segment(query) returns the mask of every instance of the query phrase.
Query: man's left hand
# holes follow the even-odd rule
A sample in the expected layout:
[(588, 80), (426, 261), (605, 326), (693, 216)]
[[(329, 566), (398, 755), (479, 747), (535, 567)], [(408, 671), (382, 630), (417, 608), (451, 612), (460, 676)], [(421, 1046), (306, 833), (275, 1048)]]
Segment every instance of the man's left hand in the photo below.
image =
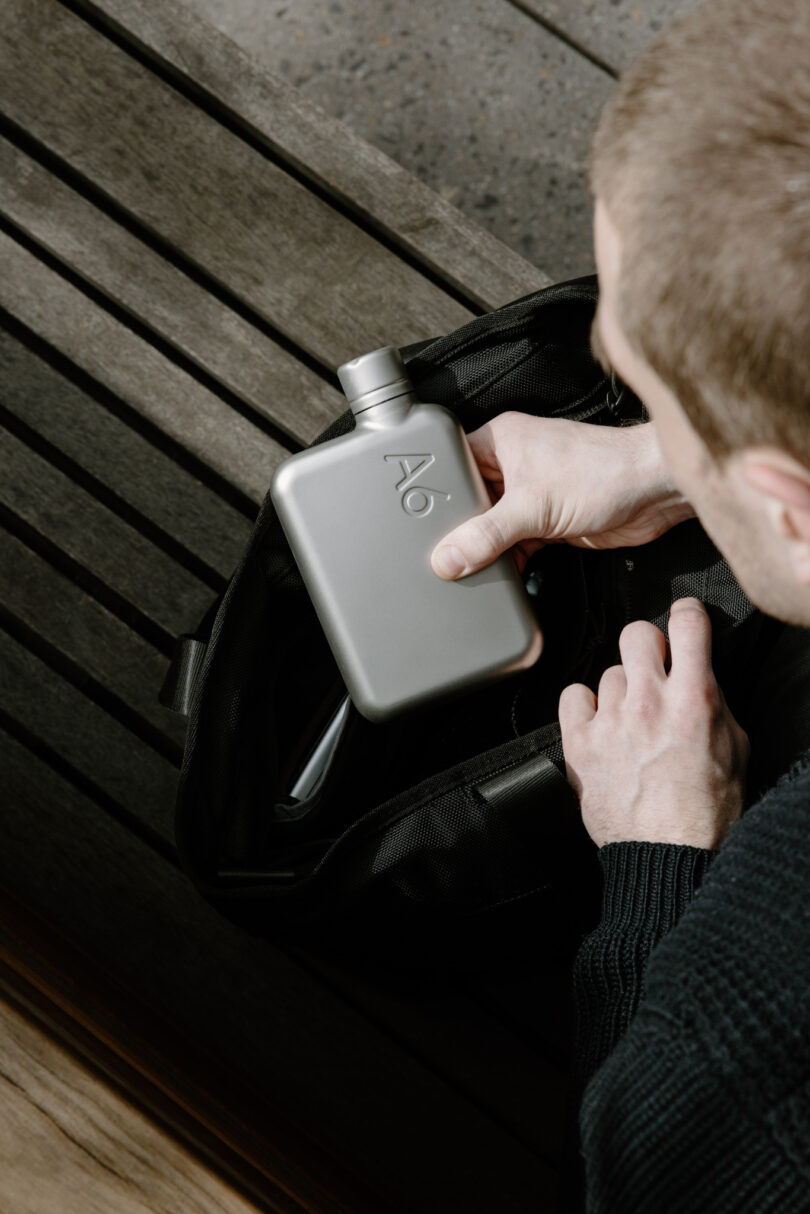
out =
[(750, 753), (749, 738), (731, 714), (711, 667), (711, 624), (704, 606), (697, 598), (682, 598), (672, 604), (669, 622), (671, 666), (667, 674), (667, 641), (661, 630), (645, 620), (625, 626), (618, 640), (622, 663), (603, 672), (596, 696), (584, 683), (566, 686), (559, 700), (559, 717), (568, 779), (579, 797), (584, 825), (596, 845), (630, 840), (682, 844), (716, 850), (743, 811), (746, 769)]

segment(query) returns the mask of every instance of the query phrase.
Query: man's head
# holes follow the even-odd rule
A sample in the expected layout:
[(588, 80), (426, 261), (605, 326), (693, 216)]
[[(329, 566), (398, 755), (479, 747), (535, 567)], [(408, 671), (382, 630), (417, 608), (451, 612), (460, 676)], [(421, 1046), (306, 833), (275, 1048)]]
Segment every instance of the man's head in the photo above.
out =
[(662, 451), (673, 476), (751, 599), (771, 615), (810, 626), (810, 74), (810, 5), (804, 0), (708, 0), (685, 14), (629, 68), (604, 111), (594, 141), (590, 166), (600, 298), (593, 334), (595, 350), (643, 400), (658, 429)]

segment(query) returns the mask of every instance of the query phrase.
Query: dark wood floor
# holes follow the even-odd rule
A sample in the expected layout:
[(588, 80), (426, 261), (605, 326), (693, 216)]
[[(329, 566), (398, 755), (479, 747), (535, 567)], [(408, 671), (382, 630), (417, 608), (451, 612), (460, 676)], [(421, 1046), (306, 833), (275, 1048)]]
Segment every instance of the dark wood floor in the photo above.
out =
[(183, 723), (156, 700), (177, 635), (192, 629), (234, 568), (276, 464), (307, 445), (345, 408), (334, 371), (339, 363), (379, 345), (419, 342), (545, 284), (550, 280), (375, 149), (322, 113), (281, 79), (263, 75), (232, 45), (172, 0), (7, 0), (0, 51), (0, 488), (3, 815), (0, 853), (2, 985), (91, 1055), (93, 1041), (115, 1080), (177, 1125), (178, 1134), (232, 1175), (263, 1209), (518, 1213), (555, 1207), (566, 1087), (567, 977), (563, 969), (533, 963), (495, 980), (385, 975), (355, 970), (246, 935), (211, 910), (178, 867), (173, 836), (174, 801), (183, 744)]

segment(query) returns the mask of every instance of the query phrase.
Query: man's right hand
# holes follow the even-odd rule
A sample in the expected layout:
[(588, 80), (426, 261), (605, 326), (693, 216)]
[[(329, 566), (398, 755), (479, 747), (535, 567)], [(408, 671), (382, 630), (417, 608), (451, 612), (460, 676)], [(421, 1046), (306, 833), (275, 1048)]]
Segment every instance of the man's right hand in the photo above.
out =
[[(507, 411), (466, 436), (493, 503), (490, 509), (450, 531), (431, 552), (433, 571), (448, 580), (480, 570), (511, 548), (521, 573), (529, 557), (544, 544), (565, 542), (590, 549), (635, 546), (648, 543), (679, 522), (696, 515), (670, 479), (659, 451), (654, 422), (622, 427), (605, 426)], [(452, 573), (440, 564), (440, 552), (449, 545), (458, 549), (465, 566)]]

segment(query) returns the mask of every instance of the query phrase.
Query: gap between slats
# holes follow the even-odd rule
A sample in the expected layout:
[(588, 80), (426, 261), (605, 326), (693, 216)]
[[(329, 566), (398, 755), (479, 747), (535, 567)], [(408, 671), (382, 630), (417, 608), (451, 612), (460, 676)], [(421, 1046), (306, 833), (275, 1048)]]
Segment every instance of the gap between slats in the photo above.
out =
[(176, 70), (164, 59), (138, 42), (91, 3), (81, 0), (57, 0), (64, 6), (187, 99), (191, 101), (226, 129), (302, 185), (353, 224), (375, 239), (390, 252), (475, 315), (480, 315), (489, 310), (480, 305), (472, 294), (461, 290), (444, 276), (435, 271), (392, 235), (387, 229), (359, 211), (346, 197), (339, 196), (300, 171), (297, 167), (277, 151), (268, 146), (240, 116), (221, 102), (202, 86)]
[[(302, 449), (303, 445), (283, 430), (266, 414), (258, 410), (195, 362), (153, 328), (128, 311), (32, 239), (15, 223), (0, 211), (0, 229), (27, 251), (139, 337), (154, 347), (165, 357), (278, 443), (293, 452)], [(332, 387), (339, 387), (336, 374), (330, 375), (303, 350), (292, 343), (279, 331), (213, 280), (206, 281), (206, 274), (191, 263), (130, 217), (131, 221), (124, 226), (151, 248), (231, 309), (241, 315), (263, 333), (318, 373)], [(98, 206), (99, 198), (90, 196), (93, 191), (83, 191), (84, 196)], [(3, 129), (5, 121), (0, 114), (0, 131), (9, 136)], [(110, 215), (121, 224), (122, 215)], [(104, 206), (105, 213), (110, 214), (110, 208)]]
[(194, 477), (251, 522), (256, 519), (258, 504), (236, 487), (226, 478), (136, 409), (111, 389), (103, 385), (55, 346), (42, 337), (0, 305), (0, 326), (22, 343), (49, 365), (173, 461), (188, 474)]

